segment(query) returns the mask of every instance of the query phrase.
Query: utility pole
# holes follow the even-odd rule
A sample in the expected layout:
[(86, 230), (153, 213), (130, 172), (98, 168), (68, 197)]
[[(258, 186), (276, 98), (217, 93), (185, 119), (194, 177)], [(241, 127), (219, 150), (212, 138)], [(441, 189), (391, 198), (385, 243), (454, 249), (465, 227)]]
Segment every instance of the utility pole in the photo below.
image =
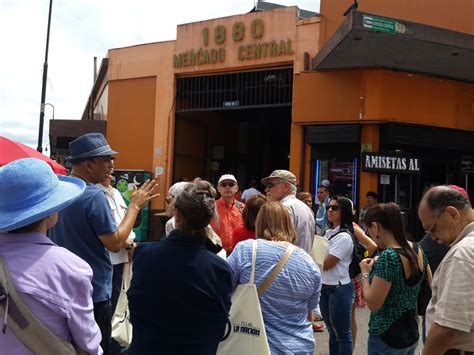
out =
[(48, 65), (48, 60), (49, 40), (51, 17), (53, 0), (50, 0), (49, 12), (47, 30), (46, 44), (45, 59), (43, 67), (42, 90), (41, 97), (40, 116), (37, 152), (43, 152), (42, 143), (43, 134), (44, 118), (45, 101), (46, 93), (47, 75)]

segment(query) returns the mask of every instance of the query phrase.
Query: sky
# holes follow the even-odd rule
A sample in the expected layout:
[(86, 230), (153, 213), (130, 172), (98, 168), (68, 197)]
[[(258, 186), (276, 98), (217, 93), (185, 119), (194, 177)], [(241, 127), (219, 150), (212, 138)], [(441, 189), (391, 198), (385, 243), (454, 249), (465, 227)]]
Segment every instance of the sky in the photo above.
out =
[[(255, 0), (176, 0), (172, 1), (150, 0), (53, 0), (49, 47), (46, 95), (45, 115), (43, 141), (43, 149), (49, 150), (49, 120), (53, 118), (53, 105), (55, 119), (81, 119), (93, 83), (94, 69), (93, 58), (97, 57), (98, 68), (108, 49), (176, 39), (176, 25), (249, 12), (255, 4)], [(36, 148), (38, 139), (43, 67), (45, 56), (49, 0), (0, 0), (0, 29), (1, 37), (0, 74), (0, 135)], [(319, 0), (272, 0), (283, 5), (295, 5), (305, 10), (319, 11)]]

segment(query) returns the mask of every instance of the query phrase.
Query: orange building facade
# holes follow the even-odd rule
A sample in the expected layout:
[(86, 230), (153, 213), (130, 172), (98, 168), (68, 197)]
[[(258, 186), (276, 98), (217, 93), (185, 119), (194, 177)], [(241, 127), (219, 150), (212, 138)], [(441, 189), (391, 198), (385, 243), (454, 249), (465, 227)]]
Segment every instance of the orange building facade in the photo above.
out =
[(362, 208), (367, 191), (377, 191), (381, 201), (396, 201), (405, 212), (407, 228), (418, 238), (420, 231), (415, 218), (416, 206), (425, 186), (432, 184), (454, 183), (474, 191), (474, 120), (474, 79), (464, 63), (473, 58), (474, 6), (471, 1), (453, 0), (448, 15), (441, 0), (396, 1), (366, 0), (345, 18), (342, 14), (352, 2), (322, 0), (320, 15), (302, 19), (298, 7), (285, 7), (187, 24), (177, 26), (177, 40), (109, 50), (104, 72), (90, 101), (90, 115), (83, 118), (107, 121), (107, 138), (112, 147), (120, 152), (116, 164), (119, 169), (142, 169), (152, 172), (159, 182), (160, 196), (152, 203), (151, 212), (164, 211), (167, 188), (178, 179), (192, 179), (197, 176), (216, 182), (221, 173), (235, 173), (243, 190), (252, 178), (260, 178), (279, 168), (289, 169), (297, 175), (300, 189), (314, 193), (323, 179), (330, 180), (335, 193), (347, 194)]

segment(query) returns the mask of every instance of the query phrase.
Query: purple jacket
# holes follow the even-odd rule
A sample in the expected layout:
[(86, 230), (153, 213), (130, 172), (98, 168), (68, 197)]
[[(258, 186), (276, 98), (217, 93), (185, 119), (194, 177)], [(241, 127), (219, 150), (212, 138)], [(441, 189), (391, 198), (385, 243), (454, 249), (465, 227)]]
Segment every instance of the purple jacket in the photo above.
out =
[[(0, 234), (0, 254), (6, 262), (17, 291), (35, 315), (56, 335), (63, 340), (74, 343), (82, 349), (92, 354), (103, 354), (100, 346), (101, 336), (100, 331), (94, 319), (92, 299), (92, 270), (86, 262), (67, 250), (54, 244), (48, 237), (40, 233), (34, 232), (19, 234)], [(8, 328), (6, 334), (0, 333), (0, 354), (32, 354), (16, 337)], [(0, 319), (1, 326), (4, 319)]]

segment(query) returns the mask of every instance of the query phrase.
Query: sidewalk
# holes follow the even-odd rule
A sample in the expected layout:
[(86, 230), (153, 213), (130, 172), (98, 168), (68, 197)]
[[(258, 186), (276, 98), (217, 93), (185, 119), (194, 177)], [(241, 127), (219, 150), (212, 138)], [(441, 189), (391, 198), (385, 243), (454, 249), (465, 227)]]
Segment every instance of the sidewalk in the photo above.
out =
[[(358, 332), (356, 346), (353, 355), (367, 355), (368, 324), (370, 316), (370, 311), (367, 309), (356, 309), (356, 316), (358, 328)], [(315, 339), (316, 343), (314, 355), (329, 355), (329, 337), (328, 332), (325, 328), (324, 332), (315, 333)], [(421, 328), (420, 333), (419, 345), (416, 352), (418, 354), (421, 349)]]

